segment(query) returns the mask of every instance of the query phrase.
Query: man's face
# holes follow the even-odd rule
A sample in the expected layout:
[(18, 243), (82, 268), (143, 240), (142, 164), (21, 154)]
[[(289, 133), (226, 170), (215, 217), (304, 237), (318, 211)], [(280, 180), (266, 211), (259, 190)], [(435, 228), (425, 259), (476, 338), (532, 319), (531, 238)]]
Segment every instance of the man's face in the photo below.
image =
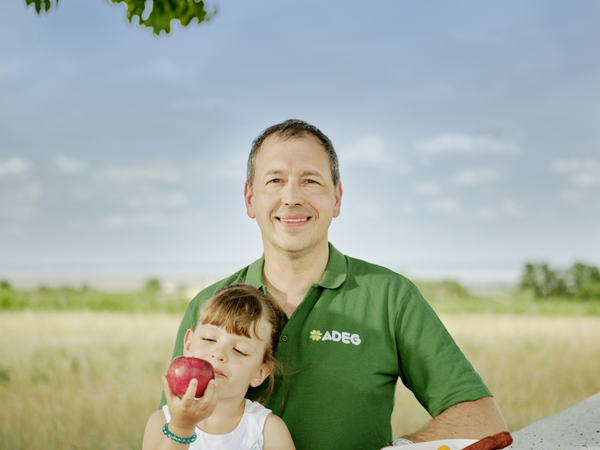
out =
[(297, 254), (308, 253), (317, 247), (327, 245), (328, 231), (332, 218), (339, 216), (342, 193), (341, 183), (335, 188), (332, 178), (329, 159), (325, 150), (316, 137), (309, 135), (305, 137), (291, 139), (283, 141), (272, 135), (264, 141), (257, 154), (255, 164), (255, 172), (252, 190), (246, 183), (245, 194), (247, 213), (250, 218), (255, 218), (261, 230), (265, 251), (271, 250)]

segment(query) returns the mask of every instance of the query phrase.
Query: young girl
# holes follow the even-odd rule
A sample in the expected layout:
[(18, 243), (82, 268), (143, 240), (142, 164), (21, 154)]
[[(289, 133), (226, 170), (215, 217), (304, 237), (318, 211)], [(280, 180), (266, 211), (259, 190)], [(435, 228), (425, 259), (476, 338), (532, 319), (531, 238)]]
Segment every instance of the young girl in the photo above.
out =
[(184, 355), (205, 359), (213, 365), (215, 377), (208, 385), (202, 398), (194, 398), (197, 380), (192, 380), (184, 396), (180, 398), (172, 393), (164, 375), (163, 382), (167, 405), (153, 414), (148, 420), (143, 441), (143, 450), (164, 449), (182, 450), (186, 448), (208, 450), (242, 449), (255, 450), (264, 449), (295, 450), (293, 442), (284, 421), (258, 403), (244, 398), (249, 386), (258, 387), (268, 376), (271, 390), (273, 385), (273, 376), (269, 377), (275, 366), (274, 351), (281, 332), (281, 312), (271, 299), (253, 286), (238, 284), (223, 288), (202, 306), (196, 330), (188, 329), (184, 341)]

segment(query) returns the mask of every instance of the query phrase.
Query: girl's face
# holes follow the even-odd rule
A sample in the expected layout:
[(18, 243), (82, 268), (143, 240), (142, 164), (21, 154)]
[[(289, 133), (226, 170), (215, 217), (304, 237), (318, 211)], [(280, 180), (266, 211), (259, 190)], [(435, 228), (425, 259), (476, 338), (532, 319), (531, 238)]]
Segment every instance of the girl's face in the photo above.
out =
[(257, 337), (251, 329), (251, 338), (229, 333), (223, 328), (208, 324), (198, 324), (196, 330), (188, 330), (184, 339), (184, 356), (191, 356), (207, 360), (214, 368), (218, 394), (220, 399), (229, 398), (240, 395), (244, 396), (249, 386), (259, 386), (270, 373), (270, 369), (264, 362), (266, 347), (270, 343), (271, 325), (263, 318), (259, 323)]

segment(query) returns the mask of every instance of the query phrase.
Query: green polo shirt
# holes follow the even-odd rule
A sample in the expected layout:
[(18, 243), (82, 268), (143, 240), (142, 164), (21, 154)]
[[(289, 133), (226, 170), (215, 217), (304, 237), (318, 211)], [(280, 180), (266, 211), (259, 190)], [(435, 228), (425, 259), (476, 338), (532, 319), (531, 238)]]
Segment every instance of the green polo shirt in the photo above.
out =
[[(318, 284), (313, 284), (291, 317), (285, 316), (282, 334), (276, 354), (287, 374), (276, 382), (276, 389), (266, 405), (287, 424), (298, 450), (379, 449), (391, 441), (391, 419), (396, 384), (399, 377), (433, 417), (449, 407), (461, 402), (474, 400), (492, 395), (415, 285), (404, 277), (385, 268), (343, 255), (329, 243), (330, 254), (328, 264), (322, 279)], [(182, 354), (186, 329), (195, 327), (201, 304), (208, 299), (221, 287), (236, 283), (247, 283), (267, 290), (263, 280), (263, 257), (235, 274), (203, 290), (190, 303), (179, 328), (173, 358)]]

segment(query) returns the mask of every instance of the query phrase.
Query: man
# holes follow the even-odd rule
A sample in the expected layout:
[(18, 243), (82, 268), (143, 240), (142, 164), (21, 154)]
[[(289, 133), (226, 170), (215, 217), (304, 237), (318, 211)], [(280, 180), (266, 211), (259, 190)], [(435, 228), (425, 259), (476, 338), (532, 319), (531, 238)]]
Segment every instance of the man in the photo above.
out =
[(261, 288), (275, 299), (285, 313), (282, 336), (276, 354), (285, 369), (267, 406), (285, 420), (298, 450), (378, 449), (389, 444), (392, 438), (390, 420), (398, 377), (409, 388), (434, 419), (418, 432), (405, 438), (418, 442), (447, 438), (480, 438), (506, 430), (506, 425), (491, 394), (415, 286), (402, 276), (387, 269), (345, 256), (328, 243), (328, 230), (332, 220), (340, 215), (342, 193), (337, 157), (330, 141), (320, 130), (302, 121), (290, 120), (266, 129), (252, 144), (244, 193), (248, 217), (256, 220), (261, 231), (264, 251), (263, 257), (230, 277), (205, 289), (192, 300), (181, 323), (173, 355), (182, 355), (183, 336), (195, 323), (200, 305), (222, 286), (242, 282)]

